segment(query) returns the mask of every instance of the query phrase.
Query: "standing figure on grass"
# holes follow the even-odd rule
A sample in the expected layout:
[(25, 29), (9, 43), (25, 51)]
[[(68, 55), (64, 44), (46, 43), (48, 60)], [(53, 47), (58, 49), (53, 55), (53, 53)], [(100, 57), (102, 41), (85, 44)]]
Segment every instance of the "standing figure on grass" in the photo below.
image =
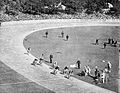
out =
[(110, 61), (108, 61), (107, 63), (107, 67), (109, 74), (111, 71), (112, 65)]
[(92, 74), (91, 73), (91, 70), (89, 66), (90, 65), (86, 66), (88, 71), (88, 75)]
[(64, 32), (62, 30), (61, 35), (62, 39), (64, 36)]
[(99, 39), (96, 39), (95, 44), (98, 45), (99, 43), (98, 44)]
[(114, 39), (111, 39), (111, 44), (114, 44)]
[(46, 39), (48, 36), (48, 31), (46, 31), (45, 33)]
[(86, 76), (87, 76), (89, 72), (87, 68), (87, 66), (84, 66), (85, 77)]
[(78, 69), (82, 68), (81, 67), (81, 63), (79, 59), (76, 63)]
[(108, 38), (108, 44), (111, 44), (111, 40), (112, 39)]
[(105, 80), (106, 74), (104, 70), (102, 70), (101, 77), (102, 84), (103, 83), (105, 83)]
[(106, 84), (109, 80), (109, 72), (107, 67), (106, 66), (104, 70), (106, 74), (105, 79)]
[(51, 53), (49, 57), (50, 59), (50, 63), (52, 63), (53, 59), (53, 55)]
[(98, 71), (99, 72), (97, 65), (95, 68), (95, 77), (99, 76), (98, 75)]
[(69, 37), (70, 36), (66, 35), (66, 39), (68, 42)]

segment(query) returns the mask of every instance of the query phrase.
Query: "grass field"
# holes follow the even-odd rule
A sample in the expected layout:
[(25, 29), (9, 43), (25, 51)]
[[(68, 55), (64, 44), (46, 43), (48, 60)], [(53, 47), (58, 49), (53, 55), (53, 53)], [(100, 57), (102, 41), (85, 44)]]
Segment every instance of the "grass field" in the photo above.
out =
[[(119, 59), (118, 48), (116, 47), (107, 46), (106, 49), (103, 49), (103, 42), (107, 42), (107, 38), (109, 38), (109, 37), (119, 41), (119, 33), (120, 29), (119, 27), (101, 26), (85, 26), (81, 27), (72, 27), (66, 28), (50, 29), (39, 31), (31, 34), (26, 37), (23, 43), (24, 43), (25, 48), (31, 47), (31, 54), (38, 58), (42, 55), (40, 54), (44, 54), (44, 58), (47, 60), (49, 60), (49, 55), (52, 54), (54, 55), (53, 61), (57, 61), (59, 66), (62, 68), (66, 66), (68, 66), (75, 63), (79, 58), (82, 66), (81, 69), (73, 69), (74, 73), (73, 77), (75, 77), (89, 83), (94, 84), (93, 81), (93, 79), (87, 76), (88, 77), (82, 77), (77, 75), (84, 67), (85, 65), (89, 65), (92, 70), (91, 74), (94, 74), (95, 66), (99, 66), (97, 67), (101, 70), (105, 69), (106, 63), (103, 63), (102, 60), (106, 60), (111, 62), (112, 64), (112, 70), (110, 76), (110, 81), (106, 84), (99, 84), (98, 86), (114, 91), (118, 92), (118, 82), (117, 84), (118, 73)], [(67, 42), (64, 37), (63, 39), (61, 36), (61, 32), (63, 31), (66, 36), (68, 33), (69, 37), (69, 39)], [(95, 45), (92, 43), (95, 43), (95, 39), (99, 39), (99, 45)], [(45, 38), (45, 32), (48, 31), (48, 38)]]

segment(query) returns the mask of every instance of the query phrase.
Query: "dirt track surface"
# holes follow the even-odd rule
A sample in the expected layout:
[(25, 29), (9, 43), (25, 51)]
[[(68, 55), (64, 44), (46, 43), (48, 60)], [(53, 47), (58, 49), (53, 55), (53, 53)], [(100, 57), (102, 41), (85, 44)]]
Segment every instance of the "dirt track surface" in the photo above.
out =
[(111, 23), (107, 22), (100, 22), (99, 24), (94, 21), (93, 23), (89, 24), (89, 21), (85, 22), (84, 22), (80, 20), (45, 20), (40, 21), (27, 21), (21, 22), (23, 21), (17, 22), (3, 23), (1, 27), (0, 28), (0, 45), (1, 43), (0, 50), (0, 58), (2, 62), (16, 71), (20, 74), (32, 81), (49, 89), (55, 92), (59, 93), (63, 92), (64, 93), (88, 93), (92, 92), (99, 93), (113, 93), (113, 91), (111, 91), (101, 88), (98, 87), (82, 81), (72, 78), (69, 80), (68, 80), (64, 78), (60, 75), (54, 76), (55, 75), (50, 75), (50, 70), (48, 66), (44, 64), (41, 66), (34, 67), (29, 64), (33, 61), (33, 60), (35, 57), (31, 55), (30, 56), (23, 54), (27, 51), (26, 50), (23, 45), (23, 40), (25, 37), (26, 36), (36, 31), (44, 29), (62, 27), (78, 26), (94, 25), (112, 25), (110, 26), (116, 25), (114, 26), (119, 25), (119, 22), (115, 22)]

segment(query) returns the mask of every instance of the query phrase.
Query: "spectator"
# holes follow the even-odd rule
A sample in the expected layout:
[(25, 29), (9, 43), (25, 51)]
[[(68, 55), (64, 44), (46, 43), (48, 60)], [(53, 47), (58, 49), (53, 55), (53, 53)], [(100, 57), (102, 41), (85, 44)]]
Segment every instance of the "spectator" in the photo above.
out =
[(81, 63), (79, 59), (76, 63), (78, 69), (82, 68), (81, 67)]
[(71, 74), (73, 71), (72, 71), (68, 69), (66, 69), (65, 72), (65, 76), (64, 77), (68, 79), (69, 79)]
[(107, 63), (107, 67), (109, 74), (111, 71), (112, 65), (110, 61), (108, 61)]
[(56, 75), (60, 68), (58, 67), (60, 66), (56, 66), (53, 70), (53, 71), (49, 73)]
[(88, 71), (87, 66), (84, 66), (85, 77), (86, 76), (87, 76), (89, 72)]
[(33, 65), (35, 66), (37, 64), (38, 60), (38, 59), (34, 59), (32, 63), (30, 64)]
[(46, 38), (48, 37), (48, 31), (45, 32)]
[(106, 74), (104, 70), (102, 70), (101, 77), (102, 84), (103, 83), (105, 83), (105, 78)]
[(29, 48), (28, 46), (27, 51), (28, 56), (31, 50), (30, 46)]
[(98, 44), (99, 39), (96, 39), (96, 40), (95, 44), (98, 45), (99, 43)]
[(88, 71), (88, 75), (90, 75), (91, 71), (90, 67), (88, 66), (90, 65), (86, 66)]
[(58, 66), (57, 64), (57, 61), (55, 61), (54, 63), (53, 61), (52, 68), (54, 68)]
[(103, 46), (104, 50), (106, 47), (106, 43), (104, 41)]
[(52, 54), (48, 57), (50, 58), (50, 63), (52, 63), (53, 59), (53, 55)]
[(67, 34), (66, 39), (68, 42), (69, 37)]
[(99, 76), (98, 75), (98, 67), (96, 65), (95, 70), (95, 77)]
[(62, 30), (61, 35), (63, 39), (64, 36), (64, 32)]

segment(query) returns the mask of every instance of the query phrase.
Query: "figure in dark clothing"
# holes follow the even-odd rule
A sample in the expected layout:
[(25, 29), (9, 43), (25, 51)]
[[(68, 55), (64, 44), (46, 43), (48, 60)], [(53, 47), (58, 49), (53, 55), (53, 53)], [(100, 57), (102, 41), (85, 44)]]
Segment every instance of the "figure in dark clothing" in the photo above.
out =
[(98, 67), (96, 65), (95, 70), (95, 77), (99, 76), (98, 75)]
[(68, 42), (69, 37), (67, 34), (66, 39)]
[(64, 32), (62, 30), (61, 35), (63, 39), (64, 36)]
[(108, 38), (108, 44), (111, 44), (111, 40), (112, 39)]
[(98, 45), (99, 43), (98, 44), (99, 39), (96, 39), (96, 43), (94, 44)]
[(111, 44), (114, 44), (114, 40), (112, 38), (111, 40)]
[(48, 31), (45, 32), (46, 38), (48, 37)]
[(77, 68), (80, 69), (81, 67), (81, 63), (79, 59), (76, 63), (77, 64)]
[(49, 59), (50, 57), (50, 63), (52, 63), (53, 55), (50, 55)]
[(115, 47), (117, 47), (117, 41), (115, 41), (113, 45)]
[(95, 84), (99, 84), (100, 82), (100, 71), (98, 69), (97, 74), (94, 78), (94, 80)]

